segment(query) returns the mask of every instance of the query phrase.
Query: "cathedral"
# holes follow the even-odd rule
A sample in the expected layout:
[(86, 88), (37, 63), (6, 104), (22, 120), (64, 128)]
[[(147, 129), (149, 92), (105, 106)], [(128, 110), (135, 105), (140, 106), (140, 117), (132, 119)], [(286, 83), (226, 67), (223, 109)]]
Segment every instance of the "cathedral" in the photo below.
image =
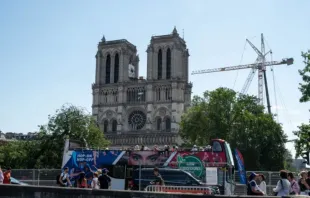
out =
[(178, 134), (179, 130), (179, 125), (183, 112), (190, 106), (192, 85), (189, 81), (188, 61), (189, 53), (184, 39), (180, 37), (175, 27), (171, 34), (156, 36), (152, 36), (146, 51), (147, 53), (147, 70), (146, 79), (139, 75), (139, 55), (138, 57), (136, 46), (124, 39), (107, 41), (104, 36), (98, 46), (98, 50), (96, 56), (96, 71), (95, 82), (92, 86), (93, 96), (92, 114), (106, 137), (111, 143), (113, 147), (120, 147), (138, 145), (144, 145), (148, 146), (159, 145), (176, 145), (182, 143)]

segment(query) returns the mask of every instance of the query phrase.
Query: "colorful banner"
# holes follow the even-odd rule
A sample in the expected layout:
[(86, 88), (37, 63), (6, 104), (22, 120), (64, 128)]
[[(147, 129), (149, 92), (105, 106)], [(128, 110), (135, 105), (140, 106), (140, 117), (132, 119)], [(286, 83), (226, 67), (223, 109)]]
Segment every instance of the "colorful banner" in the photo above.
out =
[(108, 168), (108, 166), (119, 165), (138, 166), (161, 167), (165, 167), (178, 168), (191, 173), (198, 178), (203, 179), (205, 175), (205, 167), (221, 167), (227, 162), (225, 152), (221, 152), (187, 151), (178, 151), (174, 152), (164, 151), (126, 151), (114, 150), (108, 151), (88, 150), (82, 151), (74, 151), (65, 159), (68, 159), (64, 166), (69, 168), (70, 174), (72, 176), (78, 175), (82, 171), (86, 173), (90, 172), (95, 171), (99, 168)]
[(96, 170), (98, 168), (103, 168), (107, 165), (115, 165), (123, 155), (124, 155), (125, 151), (103, 151), (91, 150), (87, 150), (85, 151), (73, 151), (70, 158), (67, 162), (64, 167), (68, 167), (69, 168), (71, 173), (84, 171), (85, 172), (92, 170)]
[(127, 152), (123, 155), (118, 164), (123, 163), (121, 162), (125, 163), (130, 166), (140, 166), (138, 165), (145, 166), (155, 166), (159, 167), (163, 166), (165, 162), (166, 162), (173, 152), (165, 151), (125, 151)]
[(246, 177), (246, 173), (244, 163), (243, 157), (242, 155), (238, 149), (235, 149), (235, 155), (237, 162), (238, 168), (240, 179), (240, 183), (242, 184), (246, 184), (247, 182)]
[(220, 167), (227, 163), (226, 162), (226, 156), (224, 152), (207, 152), (199, 151), (197, 152), (175, 152), (168, 160), (166, 164), (170, 167), (173, 168), (178, 168), (183, 170), (189, 172), (195, 176), (200, 179), (203, 179), (205, 175), (205, 167)]

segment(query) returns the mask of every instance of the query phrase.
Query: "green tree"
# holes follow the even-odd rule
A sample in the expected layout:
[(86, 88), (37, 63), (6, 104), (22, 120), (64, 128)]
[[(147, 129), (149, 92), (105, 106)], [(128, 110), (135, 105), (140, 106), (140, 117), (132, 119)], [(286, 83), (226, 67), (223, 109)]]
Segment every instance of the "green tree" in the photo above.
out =
[(57, 110), (55, 115), (49, 116), (49, 120), (47, 125), (40, 125), (39, 139), (41, 142), (40, 149), (37, 153), (36, 157), (37, 161), (33, 166), (38, 167), (52, 167), (56, 168), (61, 166), (63, 151), (64, 143), (66, 138), (77, 140), (83, 143), (84, 147), (99, 148), (97, 149), (106, 148), (110, 143), (104, 138), (104, 134), (100, 130), (92, 116), (87, 113), (84, 109), (71, 105), (67, 106), (63, 105), (61, 109)]
[(40, 126), (37, 139), (30, 141), (16, 141), (6, 142), (0, 145), (0, 164), (5, 167), (11, 166), (13, 168), (60, 168), (61, 166), (65, 139), (69, 138), (84, 143), (84, 147), (98, 148), (98, 149), (107, 147), (109, 143), (104, 137), (103, 133), (101, 132), (93, 118), (84, 109), (70, 105), (68, 106), (62, 106), (62, 108), (56, 111), (56, 114), (48, 117), (49, 119), (48, 124)]
[(257, 104), (257, 98), (249, 95), (239, 95), (233, 90), (226, 88), (219, 88), (213, 91), (206, 91), (202, 97), (195, 96), (193, 100), (192, 106), (182, 117), (180, 125), (180, 133), (183, 140), (188, 144), (206, 145), (211, 138), (219, 138), (224, 139), (230, 143), (233, 148), (238, 148), (242, 153), (244, 157), (246, 166), (248, 170), (260, 169), (261, 170), (278, 170), (284, 167), (284, 160), (285, 144), (286, 138), (280, 124), (276, 123), (271, 115), (264, 113), (264, 107)]
[[(302, 52), (302, 57), (304, 58), (305, 68), (299, 71), (300, 74), (303, 82), (301, 83), (300, 84), (299, 90), (301, 91), (302, 95), (300, 99), (300, 102), (309, 102), (310, 100), (310, 50), (307, 51), (309, 52)], [(303, 152), (308, 151), (310, 150), (310, 123), (308, 124), (303, 124), (299, 126), (297, 131), (294, 131), (294, 135), (295, 135), (299, 138), (295, 141), (296, 157), (300, 156)]]
[(298, 130), (293, 132), (298, 138), (295, 142), (296, 156), (296, 157), (300, 156), (303, 152), (308, 151), (310, 151), (310, 124), (301, 124), (301, 126), (298, 126)]
[(306, 102), (310, 101), (310, 50), (307, 51), (309, 52), (302, 52), (302, 57), (304, 58), (305, 68), (301, 70), (299, 70), (299, 72), (302, 77), (303, 83), (300, 83), (299, 91), (300, 90), (302, 94), (302, 97), (300, 98), (300, 102)]
[(35, 168), (31, 165), (33, 161), (37, 160), (32, 157), (34, 152), (34, 151), (38, 149), (38, 145), (39, 145), (37, 141), (9, 141), (0, 145), (0, 164), (4, 167), (11, 167), (16, 169), (20, 169)]

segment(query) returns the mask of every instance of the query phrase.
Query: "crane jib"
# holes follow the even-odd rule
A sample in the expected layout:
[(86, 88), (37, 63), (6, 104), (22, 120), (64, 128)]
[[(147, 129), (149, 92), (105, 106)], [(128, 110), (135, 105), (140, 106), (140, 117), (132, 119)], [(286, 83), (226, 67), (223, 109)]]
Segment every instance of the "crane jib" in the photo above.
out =
[(191, 74), (193, 75), (197, 74), (210, 73), (218, 72), (235, 70), (246, 69), (250, 68), (259, 69), (263, 66), (267, 66), (280, 65), (284, 64), (291, 65), (293, 64), (294, 60), (293, 58), (286, 58), (288, 59), (283, 59), (280, 61), (273, 61), (265, 62), (264, 64), (260, 62), (258, 63), (249, 64), (243, 65), (232, 66), (219, 68), (209, 69), (193, 71)]

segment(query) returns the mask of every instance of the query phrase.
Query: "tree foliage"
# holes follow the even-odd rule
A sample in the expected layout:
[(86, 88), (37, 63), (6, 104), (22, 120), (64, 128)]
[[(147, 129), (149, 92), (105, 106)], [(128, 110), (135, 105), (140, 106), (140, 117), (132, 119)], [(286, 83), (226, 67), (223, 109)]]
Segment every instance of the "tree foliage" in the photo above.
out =
[(305, 68), (301, 70), (299, 70), (299, 72), (302, 78), (303, 82), (304, 83), (300, 83), (299, 91), (300, 90), (302, 94), (302, 97), (300, 98), (300, 102), (306, 102), (310, 101), (310, 50), (307, 51), (309, 52), (302, 52), (302, 57), (304, 58)]
[[(305, 68), (301, 70), (299, 70), (299, 72), (302, 78), (303, 83), (300, 83), (299, 91), (300, 90), (302, 94), (302, 95), (300, 99), (300, 102), (309, 102), (310, 100), (310, 50), (307, 51), (309, 52), (302, 52), (302, 57), (304, 58)], [(294, 136), (295, 135), (299, 138), (295, 141), (296, 157), (300, 156), (303, 152), (308, 151), (310, 150), (310, 123), (308, 124), (303, 124), (300, 126), (298, 126), (298, 130), (294, 132)]]
[(296, 157), (300, 156), (303, 152), (308, 151), (310, 151), (310, 124), (301, 124), (301, 126), (298, 126), (298, 129), (300, 130), (294, 131), (294, 135), (295, 135), (299, 138), (295, 141)]
[(49, 121), (46, 125), (40, 125), (37, 139), (32, 141), (16, 141), (8, 142), (0, 147), (0, 163), (6, 166), (10, 166), (13, 168), (60, 168), (62, 160), (64, 144), (66, 138), (77, 140), (84, 143), (84, 146), (87, 146), (95, 148), (105, 148), (109, 143), (104, 137), (103, 133), (100, 130), (93, 118), (84, 109), (70, 105), (68, 106), (62, 106), (62, 108), (56, 111), (56, 114), (48, 117)]
[(217, 138), (224, 139), (230, 143), (233, 148), (238, 148), (242, 153), (244, 157), (247, 169), (255, 170), (278, 170), (284, 167), (284, 157), (286, 136), (282, 130), (282, 126), (274, 121), (271, 115), (264, 113), (264, 107), (257, 104), (257, 97), (246, 95), (239, 95), (233, 90), (226, 88), (219, 88), (213, 91), (206, 91), (203, 95), (203, 97), (195, 96), (192, 102), (192, 106), (182, 117), (180, 125), (180, 131), (182, 139), (188, 144), (206, 145), (210, 139)]

